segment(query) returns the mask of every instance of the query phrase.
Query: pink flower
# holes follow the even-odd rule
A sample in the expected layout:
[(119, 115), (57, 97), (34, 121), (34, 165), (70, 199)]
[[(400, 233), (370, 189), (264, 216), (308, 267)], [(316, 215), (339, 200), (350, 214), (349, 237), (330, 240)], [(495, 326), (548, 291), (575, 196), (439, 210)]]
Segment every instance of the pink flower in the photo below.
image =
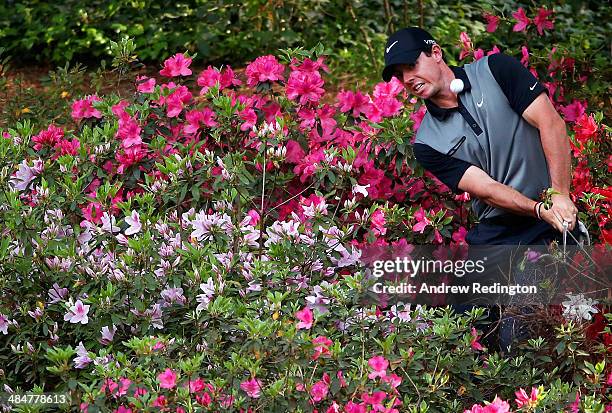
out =
[(245, 391), (248, 396), (252, 398), (259, 398), (261, 394), (261, 389), (262, 385), (260, 380), (253, 378), (252, 379), (245, 381), (240, 384), (240, 388)]
[(145, 76), (138, 76), (136, 79), (138, 84), (137, 87), (137, 91), (141, 93), (151, 93), (154, 91), (156, 83), (156, 79), (152, 78), (149, 78)]
[(68, 308), (68, 312), (64, 316), (64, 320), (73, 323), (80, 323), (84, 325), (88, 323), (88, 315), (87, 315), (89, 311), (90, 305), (84, 305), (81, 300), (77, 300), (75, 304)]
[(351, 110), (354, 118), (358, 118), (361, 113), (366, 113), (368, 107), (370, 103), (369, 101), (369, 97), (358, 92), (355, 93), (351, 91), (340, 91), (337, 96), (338, 105), (341, 112), (347, 112)]
[(117, 174), (122, 174), (131, 166), (137, 163), (141, 160), (146, 157), (146, 149), (138, 145), (127, 148), (122, 152), (117, 153), (115, 157), (119, 163), (119, 167), (117, 169)]
[(76, 122), (84, 118), (90, 118), (92, 117), (101, 118), (102, 116), (101, 112), (93, 107), (92, 103), (96, 101), (101, 101), (100, 97), (94, 96), (88, 96), (83, 99), (79, 100), (75, 100), (72, 105), (72, 112), (71, 116)]
[(481, 351), (485, 350), (485, 348), (482, 344), (477, 341), (480, 337), (477, 332), (477, 331), (473, 326), (471, 330), (471, 335), (472, 337), (470, 345), (472, 349), (477, 351)]
[(200, 90), (200, 95), (207, 93), (210, 88), (214, 86), (218, 83), (220, 83), (221, 75), (219, 71), (211, 66), (208, 66), (207, 69), (203, 70), (199, 75), (197, 79), (197, 84), (202, 87), (201, 92)]
[(394, 77), (388, 82), (381, 82), (376, 85), (373, 92), (373, 96), (376, 98), (384, 97), (387, 98), (394, 98), (405, 89), (401, 81)]
[(284, 80), (283, 75), (285, 70), (285, 66), (279, 63), (273, 55), (259, 56), (255, 61), (248, 65), (245, 72), (247, 76), (247, 85), (250, 87), (255, 87), (259, 82), (271, 81)]
[(515, 392), (516, 397), (515, 401), (518, 408), (526, 407), (531, 409), (537, 406), (538, 402), (538, 388), (532, 387), (530, 396), (527, 395), (526, 391), (522, 388)]
[(307, 72), (315, 72), (321, 69), (329, 73), (329, 69), (325, 63), (323, 57), (319, 57), (316, 61), (313, 61), (309, 58), (305, 58), (299, 65), (297, 59), (293, 58), (290, 67), (293, 70), (297, 70)]
[(257, 116), (253, 108), (246, 108), (245, 109), (239, 112), (239, 115), (240, 119), (244, 121), (242, 125), (240, 126), (240, 130), (245, 131), (250, 129), (256, 124), (257, 120)]
[(375, 356), (368, 360), (368, 366), (374, 371), (368, 374), (368, 378), (373, 379), (377, 377), (381, 377), (382, 378), (386, 376), (386, 370), (389, 364), (388, 360), (387, 360), (382, 356)]
[(549, 30), (554, 28), (554, 23), (547, 18), (554, 13), (552, 10), (548, 10), (544, 8), (539, 8), (538, 13), (534, 19), (534, 23), (536, 27), (539, 34), (542, 35), (544, 30)]
[(314, 353), (311, 359), (315, 360), (322, 356), (327, 356), (331, 354), (329, 348), (333, 343), (331, 340), (324, 336), (319, 336), (311, 341), (314, 346)]
[(138, 123), (137, 120), (131, 117), (127, 116), (119, 119), (118, 124), (118, 129), (116, 135), (122, 142), (121, 146), (124, 148), (128, 148), (142, 144), (141, 133), (141, 128)]
[(164, 68), (159, 72), (162, 76), (169, 77), (184, 76), (188, 76), (192, 74), (192, 71), (188, 68), (193, 59), (185, 57), (185, 55), (181, 53), (177, 53), (177, 54), (167, 59), (164, 63)]
[(492, 50), (488, 52), (487, 51), (487, 56), (489, 56), (495, 54), (500, 53), (500, 52), (499, 48), (495, 45), (494, 45)]
[(529, 51), (527, 47), (526, 46), (522, 46), (521, 51), (522, 55), (521, 62), (525, 67), (528, 67), (529, 55)]
[(377, 209), (371, 216), (371, 228), (377, 236), (386, 235), (386, 229), (385, 224), (386, 222), (383, 210)]
[(484, 16), (487, 22), (487, 26), (486, 28), (487, 32), (491, 33), (495, 32), (498, 26), (500, 20), (499, 17), (486, 12), (485, 11)]
[(186, 117), (188, 124), (184, 129), (185, 133), (191, 134), (196, 133), (201, 126), (214, 127), (219, 125), (215, 120), (215, 115), (214, 111), (207, 107), (200, 110), (194, 110), (187, 112)]
[(100, 203), (95, 201), (90, 203), (85, 207), (81, 209), (84, 218), (88, 221), (96, 224), (100, 224), (103, 211), (102, 212), (102, 207)]
[(157, 377), (159, 383), (161, 388), (171, 389), (175, 387), (176, 386), (176, 382), (177, 376), (171, 369), (167, 368), (164, 372), (160, 373)]
[(478, 49), (474, 51), (474, 59), (475, 61), (481, 59), (483, 56), (484, 58), (484, 53), (483, 49), (479, 48)]
[(318, 402), (324, 399), (327, 395), (329, 388), (328, 384), (326, 383), (322, 380), (320, 380), (313, 385), (310, 391), (310, 395), (312, 398), (314, 402)]
[(561, 106), (559, 110), (563, 115), (565, 120), (568, 122), (574, 122), (580, 118), (585, 113), (587, 106), (586, 101), (582, 102), (578, 100), (574, 100), (566, 106)]
[(402, 381), (401, 377), (400, 377), (394, 373), (390, 374), (392, 375), (389, 375), (382, 377), (382, 381), (389, 384), (391, 387), (396, 388), (400, 385)]
[(496, 396), (494, 400), (489, 404), (483, 407), (479, 405), (473, 405), (471, 409), (463, 411), (466, 413), (510, 413), (510, 408), (509, 404)]
[(395, 98), (391, 97), (380, 96), (375, 98), (373, 103), (376, 108), (380, 111), (380, 116), (385, 117), (391, 117), (399, 114), (403, 107), (403, 105), (400, 101)]
[(324, 82), (319, 73), (317, 72), (311, 72), (293, 71), (290, 75), (286, 86), (287, 98), (291, 100), (296, 100), (299, 96), (299, 103), (302, 105), (306, 104), (310, 102), (317, 104), (325, 92), (323, 88)]
[(295, 317), (300, 321), (297, 326), (297, 329), (309, 329), (312, 327), (314, 319), (313, 313), (311, 309), (307, 307), (303, 307), (305, 308), (295, 313)]
[(361, 403), (357, 404), (352, 401), (349, 401), (344, 407), (344, 412), (347, 413), (366, 413), (367, 409), (367, 405), (365, 403)]
[(32, 140), (35, 144), (33, 149), (37, 151), (41, 149), (45, 146), (53, 147), (63, 138), (64, 134), (64, 130), (54, 125), (50, 125), (47, 129), (40, 132), (39, 134), (32, 137)]
[(116, 328), (114, 324), (113, 323), (112, 327), (107, 326), (103, 326), (101, 330), (101, 339), (99, 340), (101, 344), (106, 345), (110, 344), (113, 340), (117, 329)]
[(517, 22), (513, 27), (513, 31), (518, 32), (525, 31), (530, 23), (531, 23), (531, 20), (527, 17), (523, 8), (519, 7), (517, 11), (512, 13), (512, 15), (515, 19)]
[(427, 110), (425, 105), (421, 105), (418, 110), (412, 112), (410, 116), (410, 118), (413, 122), (413, 126), (412, 128), (415, 133), (418, 130)]
[(460, 34), (461, 50), (459, 58), (461, 60), (468, 56), (472, 53), (473, 49), (472, 41), (471, 40), (469, 36), (466, 32), (461, 32)]
[(189, 91), (187, 87), (181, 85), (176, 88), (172, 93), (165, 98), (165, 103), (167, 107), (167, 116), (171, 118), (179, 115), (183, 108), (184, 104), (188, 103), (192, 99), (192, 95)]
[(416, 232), (423, 233), (423, 232), (427, 225), (431, 224), (431, 222), (426, 216), (424, 209), (422, 207), (415, 213), (414, 217), (417, 221), (417, 222), (413, 227), (413, 231)]

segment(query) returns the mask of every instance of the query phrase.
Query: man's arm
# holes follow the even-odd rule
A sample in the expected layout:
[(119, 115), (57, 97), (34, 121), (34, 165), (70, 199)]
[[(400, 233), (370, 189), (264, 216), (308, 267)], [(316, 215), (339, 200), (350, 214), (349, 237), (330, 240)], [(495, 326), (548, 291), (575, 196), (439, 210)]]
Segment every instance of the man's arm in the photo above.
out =
[(569, 197), (571, 178), (571, 163), (569, 139), (567, 135), (565, 123), (554, 108), (547, 95), (543, 93), (538, 96), (525, 110), (523, 114), (524, 119), (539, 130), (542, 145), (550, 173), (553, 189), (561, 194), (553, 195), (552, 200), (553, 204), (551, 210), (559, 221), (569, 221), (569, 228), (573, 229), (575, 225), (577, 209)]
[[(465, 172), (459, 182), (458, 188), (469, 193), (490, 205), (510, 211), (516, 214), (534, 216), (534, 208), (536, 201), (530, 199), (511, 187), (498, 182), (493, 179), (484, 171), (472, 164)], [(551, 210), (547, 210), (540, 208), (541, 218), (547, 222), (559, 231), (563, 230), (562, 222), (558, 220)]]

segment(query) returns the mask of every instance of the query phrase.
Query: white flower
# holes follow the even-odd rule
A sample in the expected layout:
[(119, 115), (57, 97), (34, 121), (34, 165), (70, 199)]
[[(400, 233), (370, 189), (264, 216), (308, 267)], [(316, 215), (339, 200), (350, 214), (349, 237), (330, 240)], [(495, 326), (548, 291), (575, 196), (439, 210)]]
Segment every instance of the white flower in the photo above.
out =
[(116, 221), (114, 216), (108, 214), (108, 212), (104, 212), (104, 213), (101, 219), (102, 221), (102, 228), (103, 230), (112, 234), (120, 231), (120, 228), (116, 225)]
[(598, 309), (593, 306), (599, 303), (591, 298), (585, 298), (583, 294), (573, 295), (575, 294), (567, 293), (568, 300), (562, 302), (564, 310), (563, 313), (564, 317), (573, 319), (579, 321), (583, 319), (588, 320), (592, 319), (591, 313), (599, 313)]
[(370, 184), (364, 185), (366, 186), (355, 184), (352, 189), (352, 193), (355, 194), (359, 193), (366, 197), (368, 196), (368, 193), (367, 188), (370, 187)]
[(209, 277), (206, 283), (199, 284), (204, 294), (197, 295), (196, 300), (199, 304), (196, 309), (196, 311), (200, 311), (207, 308), (215, 293), (215, 286), (212, 277)]
[(131, 216), (125, 217), (125, 221), (129, 226), (130, 227), (125, 230), (125, 235), (132, 235), (137, 233), (141, 231), (142, 227), (142, 224), (141, 224), (139, 215), (137, 211), (133, 210), (131, 213)]

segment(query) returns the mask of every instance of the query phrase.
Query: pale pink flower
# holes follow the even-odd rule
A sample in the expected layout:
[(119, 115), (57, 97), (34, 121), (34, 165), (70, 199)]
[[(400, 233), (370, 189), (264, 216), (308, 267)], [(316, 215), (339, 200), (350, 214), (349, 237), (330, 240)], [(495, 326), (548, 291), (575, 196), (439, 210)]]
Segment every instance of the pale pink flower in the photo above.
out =
[(192, 71), (188, 68), (192, 61), (192, 59), (187, 57), (181, 53), (177, 53), (177, 54), (167, 59), (164, 63), (164, 68), (159, 73), (164, 76), (169, 77), (184, 76), (188, 76), (192, 74)]
[(252, 379), (245, 381), (240, 384), (240, 388), (251, 398), (260, 398), (261, 392), (262, 384), (260, 380), (253, 378)]
[(250, 87), (255, 87), (259, 82), (271, 81), (284, 80), (283, 75), (286, 67), (278, 62), (275, 56), (269, 55), (258, 57), (256, 60), (248, 65), (245, 71), (247, 78), (247, 85)]
[(141, 231), (142, 227), (142, 224), (141, 224), (139, 215), (137, 211), (133, 210), (131, 213), (131, 216), (127, 216), (125, 219), (125, 224), (126, 222), (129, 226), (125, 231), (126, 236), (135, 234)]
[(473, 45), (471, 40), (469, 36), (466, 32), (461, 32), (460, 35), (461, 50), (459, 58), (461, 60), (468, 56), (472, 53), (473, 49)]
[(8, 333), (9, 320), (8, 319), (5, 315), (0, 313), (0, 332), (1, 332), (5, 335), (9, 334)]
[(107, 326), (103, 326), (101, 330), (101, 339), (99, 340), (101, 344), (106, 345), (110, 344), (113, 340), (114, 339), (114, 335), (116, 332), (116, 327), (113, 323), (112, 327)]
[(29, 166), (27, 160), (23, 160), (19, 165), (18, 171), (8, 180), (12, 188), (20, 192), (26, 190), (32, 181), (41, 173), (43, 169), (43, 162), (39, 159), (34, 161), (33, 166)]
[(376, 356), (368, 359), (368, 365), (373, 371), (368, 374), (368, 378), (373, 379), (377, 377), (381, 377), (381, 378), (386, 376), (386, 370), (389, 366), (389, 362), (382, 356)]
[(84, 305), (81, 300), (77, 300), (75, 304), (69, 307), (68, 312), (64, 316), (64, 320), (71, 323), (75, 323), (87, 324), (89, 320), (87, 315), (89, 311), (90, 305)]
[(82, 340), (76, 348), (77, 356), (73, 360), (76, 369), (82, 369), (88, 366), (93, 360), (89, 356), (87, 351), (84, 346)]
[(160, 373), (157, 377), (159, 383), (161, 388), (171, 389), (175, 387), (176, 386), (177, 374), (173, 372), (170, 368), (167, 368), (164, 372)]
[(102, 228), (103, 230), (112, 234), (120, 231), (120, 229), (116, 224), (116, 220), (114, 216), (110, 215), (109, 214), (108, 212), (104, 212), (101, 220), (102, 222)]
[(515, 19), (517, 22), (513, 27), (513, 31), (518, 32), (520, 32), (526, 30), (531, 21), (526, 15), (524, 10), (521, 6), (517, 11), (512, 13), (512, 15)]
[(297, 329), (309, 329), (312, 327), (314, 319), (313, 313), (311, 309), (307, 307), (295, 313), (295, 317), (300, 321), (297, 325)]

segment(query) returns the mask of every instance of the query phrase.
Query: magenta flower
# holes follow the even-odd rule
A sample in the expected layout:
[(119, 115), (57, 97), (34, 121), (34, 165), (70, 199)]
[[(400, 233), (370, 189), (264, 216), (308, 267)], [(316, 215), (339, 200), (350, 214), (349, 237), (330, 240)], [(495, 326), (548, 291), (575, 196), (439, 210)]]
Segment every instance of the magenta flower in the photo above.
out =
[(215, 115), (214, 111), (207, 107), (200, 110), (193, 110), (186, 113), (186, 118), (188, 125), (184, 127), (184, 132), (188, 134), (194, 134), (199, 130), (201, 126), (214, 127), (219, 124), (215, 121)]
[(544, 30), (550, 30), (554, 28), (554, 23), (547, 18), (554, 13), (552, 10), (548, 10), (544, 8), (539, 8), (538, 13), (534, 19), (534, 23), (536, 27), (539, 34), (542, 35)]
[(179, 86), (169, 95), (165, 98), (165, 102), (167, 109), (167, 116), (171, 118), (179, 115), (183, 109), (184, 105), (187, 103), (189, 103), (192, 98), (192, 94), (191, 94), (186, 86)]
[(101, 118), (102, 116), (101, 112), (93, 107), (93, 102), (102, 100), (98, 96), (92, 95), (79, 100), (75, 100), (72, 104), (72, 115), (73, 120), (78, 121), (84, 118), (89, 118), (93, 117), (97, 118)]
[(515, 19), (517, 22), (513, 27), (513, 31), (518, 32), (525, 31), (530, 23), (531, 23), (531, 20), (527, 17), (523, 8), (519, 7), (517, 11), (512, 13), (512, 15)]
[(386, 222), (384, 213), (381, 209), (377, 209), (376, 211), (372, 213), (371, 218), (371, 228), (374, 233), (378, 235), (385, 235), (387, 230), (385, 226)]
[(287, 98), (291, 100), (296, 100), (299, 96), (299, 103), (302, 105), (306, 104), (310, 102), (317, 104), (325, 92), (323, 88), (324, 82), (319, 73), (317, 72), (311, 72), (293, 71), (290, 75), (286, 86)]
[(300, 321), (297, 325), (297, 329), (309, 329), (312, 327), (314, 319), (313, 313), (311, 309), (307, 307), (295, 313), (295, 317)]
[(131, 213), (131, 216), (125, 217), (125, 221), (129, 226), (125, 231), (125, 235), (132, 235), (137, 233), (141, 231), (142, 227), (142, 224), (141, 224), (139, 215), (137, 211), (133, 210)]
[(271, 81), (284, 80), (283, 74), (286, 67), (278, 62), (275, 56), (269, 55), (258, 57), (256, 60), (248, 65), (245, 72), (247, 76), (247, 85), (250, 87), (255, 87), (259, 82)]
[(199, 75), (197, 79), (197, 84), (202, 87), (201, 92), (200, 90), (200, 95), (207, 93), (209, 89), (219, 83), (220, 85), (221, 74), (218, 69), (211, 67), (213, 66), (208, 66), (207, 69), (203, 70)]
[(538, 403), (538, 388), (532, 387), (530, 396), (528, 396), (525, 390), (522, 388), (515, 392), (516, 397), (515, 401), (519, 409), (525, 407), (532, 409), (536, 407)]
[(164, 372), (160, 373), (157, 377), (158, 380), (161, 388), (171, 389), (175, 387), (176, 386), (176, 382), (177, 376), (171, 369), (167, 368)]
[(253, 378), (252, 379), (245, 381), (240, 384), (240, 388), (251, 398), (259, 398), (261, 394), (261, 387), (262, 385), (260, 380)]
[(330, 339), (324, 336), (319, 336), (311, 341), (314, 346), (314, 353), (311, 359), (315, 360), (322, 356), (327, 356), (331, 354), (328, 348), (334, 343)]
[(156, 79), (154, 78), (149, 78), (145, 76), (137, 76), (136, 80), (138, 84), (137, 89), (138, 92), (143, 93), (151, 93), (154, 91), (156, 83)]
[(471, 340), (470, 345), (472, 349), (477, 351), (481, 351), (485, 350), (485, 347), (477, 340), (481, 337), (478, 335), (477, 330), (473, 327), (472, 326), (471, 332), (471, 336), (472, 336)]
[(423, 232), (426, 227), (426, 226), (431, 224), (431, 221), (426, 217), (426, 213), (422, 207), (415, 213), (414, 217), (417, 221), (417, 223), (413, 225), (413, 231), (416, 232), (423, 233)]
[(32, 137), (32, 140), (35, 144), (33, 149), (37, 151), (41, 149), (45, 146), (53, 147), (62, 139), (64, 135), (64, 131), (60, 128), (53, 125), (50, 125), (47, 129), (40, 132), (39, 134)]
[(368, 365), (373, 371), (368, 374), (368, 378), (373, 379), (377, 377), (381, 377), (382, 378), (386, 376), (386, 370), (390, 363), (382, 356), (375, 356), (368, 360)]
[(164, 68), (159, 72), (162, 76), (169, 77), (184, 76), (188, 76), (192, 74), (192, 72), (189, 67), (193, 59), (186, 57), (181, 53), (177, 53), (177, 54), (167, 59), (164, 63)]
[(341, 112), (347, 112), (352, 110), (353, 117), (356, 118), (362, 113), (366, 113), (370, 104), (370, 99), (368, 95), (364, 95), (360, 92), (345, 91), (341, 91), (337, 96), (338, 105)]
[(585, 112), (587, 107), (587, 102), (585, 101), (582, 102), (578, 100), (574, 100), (566, 106), (561, 106), (559, 110), (563, 115), (565, 120), (569, 122), (574, 122), (578, 120)]
[(403, 83), (394, 76), (389, 82), (381, 82), (376, 85), (373, 92), (373, 96), (376, 98), (382, 98), (380, 97), (389, 98), (394, 98), (405, 89)]
[(64, 316), (64, 320), (71, 323), (75, 323), (87, 324), (89, 320), (87, 315), (89, 311), (90, 305), (84, 305), (81, 300), (77, 300), (75, 304), (69, 307), (68, 312)]
[(327, 396), (329, 388), (329, 385), (322, 380), (320, 380), (313, 385), (310, 391), (310, 395), (312, 398), (314, 402), (318, 402), (322, 400)]
[(488, 53), (487, 51), (487, 56), (489, 56), (495, 54), (500, 53), (500, 51), (499, 49), (495, 44), (492, 49)]
[(526, 46), (522, 46), (521, 51), (522, 56), (521, 59), (521, 64), (522, 64), (526, 67), (528, 67), (529, 57), (529, 51), (527, 47)]
[(500, 19), (499, 17), (486, 12), (484, 14), (484, 18), (485, 18), (487, 22), (487, 26), (486, 28), (487, 32), (491, 33), (495, 32), (498, 26)]

